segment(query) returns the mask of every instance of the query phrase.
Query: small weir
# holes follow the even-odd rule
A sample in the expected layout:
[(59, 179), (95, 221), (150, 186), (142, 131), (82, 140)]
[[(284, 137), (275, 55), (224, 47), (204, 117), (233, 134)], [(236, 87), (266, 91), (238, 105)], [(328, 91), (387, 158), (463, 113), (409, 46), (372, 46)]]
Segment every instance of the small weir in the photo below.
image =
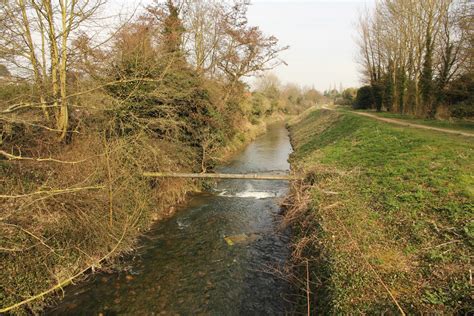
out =
[[(101, 273), (91, 276), (89, 281), (67, 288), (65, 298), (60, 305), (46, 313), (50, 315), (195, 315), (281, 315), (289, 313), (291, 307), (288, 302), (291, 286), (276, 272), (284, 266), (290, 254), (289, 243), (289, 231), (281, 228), (279, 203), (288, 192), (289, 165), (287, 160), (291, 150), (287, 131), (282, 123), (270, 127), (267, 133), (253, 142), (227, 165), (216, 170), (217, 174), (245, 175), (250, 177), (233, 178), (224, 176), (210, 192), (193, 195), (185, 207), (177, 211), (175, 216), (155, 224), (142, 240), (140, 249), (125, 263), (129, 266), (126, 271), (109, 274)], [(256, 174), (264, 177), (261, 179), (251, 177)], [(157, 176), (150, 172), (144, 176)]]

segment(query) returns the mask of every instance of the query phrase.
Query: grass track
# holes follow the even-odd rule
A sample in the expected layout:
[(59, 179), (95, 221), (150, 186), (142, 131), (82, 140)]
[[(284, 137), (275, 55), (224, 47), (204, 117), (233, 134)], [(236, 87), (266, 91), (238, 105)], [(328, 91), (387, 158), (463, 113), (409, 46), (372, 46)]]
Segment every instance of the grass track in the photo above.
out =
[(355, 113), (368, 114), (378, 117), (382, 118), (395, 119), (399, 121), (408, 123), (437, 128), (441, 129), (452, 130), (456, 131), (469, 133), (474, 135), (474, 122), (471, 120), (463, 120), (457, 119), (448, 121), (448, 120), (427, 119), (419, 118), (414, 116), (397, 114), (397, 113), (384, 112), (364, 111), (355, 111)]

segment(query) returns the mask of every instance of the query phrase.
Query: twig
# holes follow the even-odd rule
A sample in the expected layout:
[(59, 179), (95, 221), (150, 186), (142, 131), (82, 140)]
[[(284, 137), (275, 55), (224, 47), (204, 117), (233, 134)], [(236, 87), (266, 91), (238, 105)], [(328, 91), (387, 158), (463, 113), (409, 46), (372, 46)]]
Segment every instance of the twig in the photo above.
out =
[(433, 246), (422, 248), (422, 250), (426, 250), (436, 248), (442, 247), (449, 244), (461, 242), (461, 240), (453, 240), (448, 242), (447, 242)]
[(84, 190), (104, 189), (106, 187), (102, 186), (90, 186), (88, 187), (84, 187), (65, 189), (60, 189), (45, 191), (38, 191), (30, 193), (17, 195), (0, 195), (0, 198), (7, 198), (5, 199), (14, 198), (19, 198), (43, 194), (49, 194), (53, 195), (70, 193), (79, 191)]
[(329, 210), (334, 208), (340, 205), (342, 203), (338, 201), (338, 202), (332, 204), (324, 207), (321, 209), (325, 210)]
[(306, 289), (307, 307), (307, 315), (309, 316), (311, 315), (310, 298), (310, 285), (309, 279), (310, 281), (309, 272), (308, 260), (306, 260)]
[(328, 195), (339, 195), (339, 194), (338, 192), (330, 191), (323, 190), (321, 189), (320, 191)]
[(51, 105), (32, 103), (19, 103), (11, 105), (6, 109), (1, 112), (2, 113), (13, 113), (11, 112), (17, 111), (24, 108), (50, 108), (59, 107), (62, 105)]
[[(17, 120), (19, 119), (14, 120), (9, 118), (8, 119), (2, 116), (0, 116), (0, 120), (2, 120), (11, 123), (15, 123), (27, 125), (45, 129), (49, 131), (56, 132), (61, 131), (61, 130), (53, 128), (43, 125), (29, 122), (22, 120)], [(77, 131), (70, 131), (73, 133), (80, 133)]]
[(21, 252), (24, 250), (22, 249), (14, 248), (10, 248), (0, 247), (0, 251), (7, 252)]
[(44, 240), (33, 233), (18, 225), (14, 224), (6, 223), (2, 223), (7, 226), (11, 226), (19, 229), (30, 236), (37, 240), (44, 246), (50, 250), (50, 251), (59, 256), (55, 251), (55, 250), (48, 245), (46, 244)]
[(109, 223), (110, 227), (112, 227), (113, 219), (113, 201), (112, 180), (112, 176), (110, 164), (110, 158), (109, 147), (107, 143), (107, 141), (104, 135), (104, 140), (105, 154), (107, 171), (108, 181), (108, 189), (109, 209)]
[(88, 159), (85, 159), (77, 161), (68, 161), (60, 160), (52, 158), (40, 158), (28, 157), (18, 156), (8, 153), (4, 150), (0, 150), (0, 154), (4, 156), (9, 160), (29, 160), (41, 162), (54, 162), (68, 164), (76, 164), (81, 163), (87, 160)]

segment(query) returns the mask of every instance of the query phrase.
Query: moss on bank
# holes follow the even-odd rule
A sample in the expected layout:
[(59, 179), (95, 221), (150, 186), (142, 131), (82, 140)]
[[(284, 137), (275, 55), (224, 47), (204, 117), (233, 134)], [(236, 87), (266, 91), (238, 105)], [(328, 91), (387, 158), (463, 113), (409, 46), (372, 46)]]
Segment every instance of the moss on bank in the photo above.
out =
[[(406, 313), (440, 312), (445, 313), (470, 313), (473, 305), (470, 262), (474, 244), (474, 180), (473, 175), (474, 143), (472, 139), (428, 131), (393, 126), (353, 114), (326, 110), (312, 110), (291, 123), (290, 132), (294, 150), (291, 160), (293, 168), (305, 174), (305, 182), (293, 184), (292, 201), (285, 217), (295, 226), (294, 260), (302, 279), (306, 279), (305, 262), (309, 263), (311, 291), (310, 302), (313, 313), (399, 313), (399, 307)], [(301, 305), (306, 306), (306, 293), (304, 293)]]

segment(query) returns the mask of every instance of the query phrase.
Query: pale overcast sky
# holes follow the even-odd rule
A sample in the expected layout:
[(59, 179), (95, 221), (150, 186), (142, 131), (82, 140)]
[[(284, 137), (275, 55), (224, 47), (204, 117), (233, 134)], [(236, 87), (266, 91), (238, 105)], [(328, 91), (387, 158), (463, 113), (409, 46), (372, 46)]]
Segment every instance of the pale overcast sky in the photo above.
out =
[[(356, 33), (355, 26), (359, 13), (372, 6), (375, 0), (251, 0), (252, 4), (249, 9), (248, 16), (250, 25), (259, 26), (265, 34), (277, 36), (282, 46), (289, 45), (290, 49), (281, 54), (282, 58), (289, 66), (282, 65), (273, 71), (283, 83), (295, 83), (302, 86), (314, 87), (321, 91), (342, 83), (343, 87), (359, 86), (359, 75), (356, 60), (357, 49), (354, 40)], [(139, 4), (143, 6), (153, 1), (151, 0), (112, 0), (108, 3), (114, 4), (115, 9), (121, 6), (132, 8)]]
[(282, 65), (273, 72), (284, 82), (292, 82), (304, 86), (312, 86), (321, 91), (337, 84), (338, 89), (341, 82), (344, 87), (358, 86), (360, 78), (356, 61), (357, 50), (354, 40), (356, 35), (355, 28), (359, 12), (364, 11), (366, 7), (373, 5), (374, 0), (305, 0), (253, 0), (248, 15), (250, 24), (259, 26), (264, 33), (275, 35), (280, 41), (282, 45), (289, 45), (290, 49), (281, 55), (289, 66)]

